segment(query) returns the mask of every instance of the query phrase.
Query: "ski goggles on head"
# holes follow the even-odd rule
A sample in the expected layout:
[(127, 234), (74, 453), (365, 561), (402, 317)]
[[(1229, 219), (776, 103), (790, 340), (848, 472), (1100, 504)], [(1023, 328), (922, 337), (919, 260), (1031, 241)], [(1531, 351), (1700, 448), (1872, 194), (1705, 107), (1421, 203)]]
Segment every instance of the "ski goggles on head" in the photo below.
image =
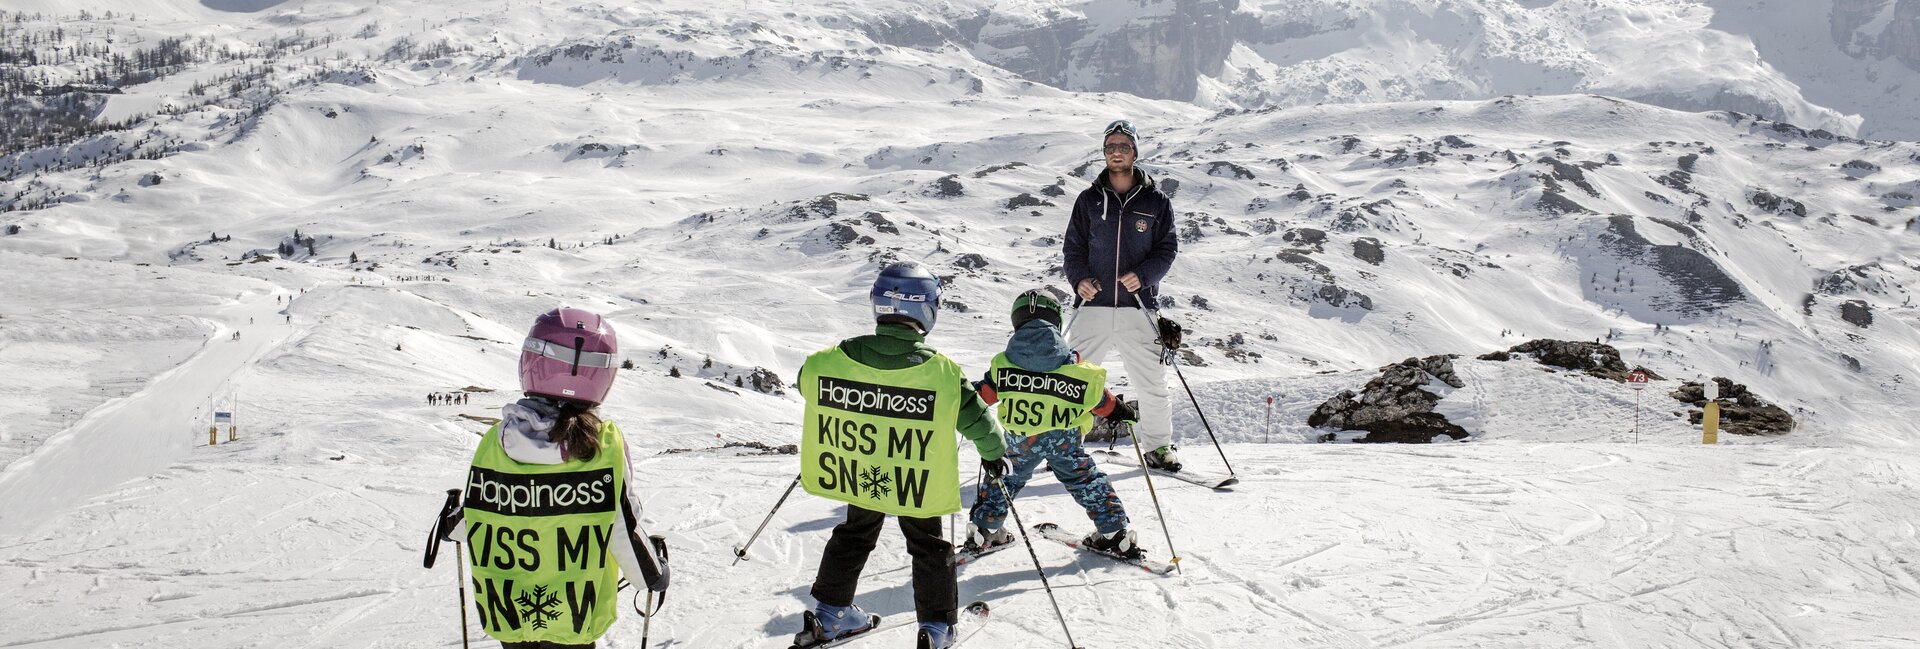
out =
[(581, 351), (539, 338), (530, 337), (523, 342), (523, 351), (533, 353), (546, 358), (583, 367), (607, 369), (615, 367), (617, 363), (614, 354)]
[(1127, 120), (1116, 120), (1108, 124), (1103, 131), (1102, 137), (1116, 133), (1121, 133), (1132, 139), (1137, 140), (1137, 135), (1135, 127)]

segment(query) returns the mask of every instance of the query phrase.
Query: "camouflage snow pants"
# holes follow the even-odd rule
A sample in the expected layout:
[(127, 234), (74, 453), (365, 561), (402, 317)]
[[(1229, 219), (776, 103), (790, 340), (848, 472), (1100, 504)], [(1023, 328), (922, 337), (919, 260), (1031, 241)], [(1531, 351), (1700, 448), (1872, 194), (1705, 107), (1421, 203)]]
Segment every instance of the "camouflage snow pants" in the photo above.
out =
[[(1013, 455), (1013, 469), (1004, 479), (1007, 490), (1016, 497), (1031, 478), (1043, 459), (1059, 481), (1082, 507), (1100, 532), (1110, 534), (1127, 528), (1129, 520), (1120, 501), (1106, 476), (1084, 450), (1078, 430), (1053, 430), (1034, 437), (1007, 434), (1005, 438), (1009, 454)], [(989, 482), (982, 481), (969, 519), (981, 529), (996, 530), (1002, 528), (1009, 511), (1006, 497)]]

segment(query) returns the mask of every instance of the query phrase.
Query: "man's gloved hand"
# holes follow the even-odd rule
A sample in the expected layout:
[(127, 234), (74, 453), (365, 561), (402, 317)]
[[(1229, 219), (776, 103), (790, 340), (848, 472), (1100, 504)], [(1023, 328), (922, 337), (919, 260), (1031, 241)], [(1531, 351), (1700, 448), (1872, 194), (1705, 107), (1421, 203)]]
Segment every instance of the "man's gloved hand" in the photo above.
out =
[(1013, 470), (1012, 454), (1004, 454), (1000, 458), (992, 460), (982, 459), (981, 466), (988, 479), (992, 481), (997, 481)]
[(1139, 415), (1135, 403), (1127, 400), (1124, 395), (1115, 395), (1113, 398), (1115, 402), (1108, 419), (1116, 421), (1131, 423), (1138, 423)]
[(1159, 339), (1163, 347), (1170, 351), (1179, 349), (1182, 345), (1184, 331), (1179, 324), (1166, 317), (1160, 317), (1158, 321)]

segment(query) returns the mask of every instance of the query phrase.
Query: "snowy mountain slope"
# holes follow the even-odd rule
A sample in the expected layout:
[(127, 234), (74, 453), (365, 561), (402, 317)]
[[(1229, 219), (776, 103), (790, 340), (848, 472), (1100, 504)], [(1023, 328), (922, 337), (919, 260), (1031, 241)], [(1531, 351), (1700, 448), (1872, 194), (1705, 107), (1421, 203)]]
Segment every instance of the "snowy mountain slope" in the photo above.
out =
[[(1786, 46), (1785, 42), (1826, 37), (1810, 20), (1781, 20), (1763, 3), (1628, 0), (1537, 2), (1506, 0), (1286, 0), (1247, 3), (1173, 0), (1126, 4), (1064, 0), (1016, 3), (950, 3), (937, 19), (907, 7), (862, 25), (865, 31), (884, 41), (927, 48), (958, 42), (985, 60), (1040, 82), (1075, 90), (1114, 91), (1235, 108), (1425, 100), (1488, 99), (1511, 94), (1597, 93), (1685, 110), (1737, 110), (1853, 135), (1879, 91), (1900, 86), (1877, 78), (1847, 90), (1823, 78), (1831, 65), (1850, 72), (1899, 69)], [(1910, 135), (1900, 116), (1873, 111), (1885, 124), (1882, 136)], [(1815, 13), (1826, 2), (1794, 3), (1793, 12)], [(1742, 27), (1765, 23), (1766, 29), (1726, 31), (1723, 21)], [(1801, 90), (1808, 83), (1822, 84), (1817, 96)], [(1789, 74), (1774, 59), (1791, 61)], [(1719, 18), (1722, 4), (1735, 16)], [(1765, 59), (1755, 42), (1767, 42)]]
[(1748, 37), (1768, 64), (1793, 80), (1808, 101), (1863, 118), (1861, 136), (1912, 140), (1919, 137), (1912, 112), (1901, 108), (1914, 102), (1915, 83), (1920, 81), (1920, 5), (1910, 0), (1825, 0), (1806, 2), (1768, 2), (1764, 0), (1710, 0), (1712, 28)]
[[(1684, 113), (1590, 95), (1215, 112), (1176, 102), (1063, 91), (1020, 79), (973, 50), (896, 48), (853, 27), (898, 7), (847, 3), (837, 21), (763, 5), (343, 4), (293, 1), (238, 14), (181, 2), (98, 23), (250, 43), (300, 30), (343, 37), (280, 61), (270, 104), (235, 99), (151, 124), (186, 141), (177, 153), (8, 180), (4, 192), (56, 190), (53, 208), (0, 214), (0, 265), (9, 277), (83, 277), (0, 294), (0, 338), (47, 345), (0, 362), (14, 376), (62, 353), (141, 354), (149, 391), (118, 407), (154, 413), (132, 425), (100, 426), (111, 405), (68, 428), (46, 413), (5, 430), (70, 449), (154, 449), (142, 456), (98, 453), (99, 483), (65, 479), (66, 465), (28, 451), (0, 479), (65, 493), (21, 518), (11, 489), (0, 515), (0, 576), (31, 605), (0, 625), (0, 646), (450, 645), (456, 630), (449, 571), (414, 569), (424, 523), (459, 478), (475, 437), (513, 392), (516, 345), (530, 316), (562, 302), (610, 312), (630, 362), (605, 410), (635, 442), (654, 526), (674, 539), (681, 584), (655, 635), (689, 646), (784, 646), (834, 508), (804, 497), (779, 515), (748, 565), (723, 566), (790, 476), (793, 459), (660, 453), (732, 442), (793, 443), (800, 408), (788, 382), (806, 353), (865, 329), (867, 279), (885, 259), (919, 258), (953, 280), (934, 344), (977, 371), (1005, 340), (1004, 306), (1023, 289), (1055, 283), (1064, 210), (1094, 171), (1094, 128), (1122, 116), (1144, 127), (1144, 159), (1181, 209), (1182, 257), (1167, 285), (1173, 315), (1194, 327), (1186, 373), (1246, 483), (1230, 495), (1162, 484), (1187, 575), (1153, 582), (1041, 546), (1072, 624), (1090, 645), (1240, 646), (1277, 637), (1312, 646), (1905, 645), (1920, 631), (1901, 616), (1920, 588), (1914, 569), (1912, 401), (1915, 145), (1859, 141), (1724, 113)], [(1645, 392), (1641, 444), (1631, 445), (1632, 394), (1618, 384), (1520, 362), (1458, 361), (1468, 386), (1447, 394), (1439, 409), (1475, 433), (1473, 444), (1410, 449), (1298, 444), (1325, 434), (1302, 423), (1316, 404), (1405, 356), (1482, 353), (1538, 337), (1603, 338), (1670, 379)], [(1794, 410), (1802, 428), (1791, 435), (1701, 450), (1668, 389), (1698, 374), (1729, 376)], [(169, 384), (152, 345), (222, 344), (227, 328), (250, 341), (286, 337), (240, 373), (241, 443), (199, 447), (205, 423), (165, 408), (234, 398), (221, 384)], [(1056, 629), (1023, 557), (1009, 552), (962, 575), (962, 594), (1002, 606), (987, 640), (1007, 647), (1054, 644)], [(909, 609), (901, 552), (890, 544), (875, 556), (864, 601), (890, 616)], [(112, 393), (65, 382), (34, 387), (9, 406), (31, 414), (88, 408)], [(239, 325), (227, 295), (293, 294), (289, 322)], [(1028, 519), (1085, 525), (1045, 478), (1020, 505)], [(1164, 550), (1137, 474), (1115, 472), (1142, 535)], [(1191, 409), (1175, 414), (1190, 462), (1216, 466)], [(163, 79), (116, 97), (161, 103), (186, 92)], [(427, 393), (472, 390), (468, 406), (422, 406)], [(637, 620), (627, 619), (607, 644), (637, 645)], [(446, 47), (382, 59), (400, 40)], [(60, 330), (61, 309), (94, 326)], [(1278, 394), (1269, 446), (1265, 396)]]

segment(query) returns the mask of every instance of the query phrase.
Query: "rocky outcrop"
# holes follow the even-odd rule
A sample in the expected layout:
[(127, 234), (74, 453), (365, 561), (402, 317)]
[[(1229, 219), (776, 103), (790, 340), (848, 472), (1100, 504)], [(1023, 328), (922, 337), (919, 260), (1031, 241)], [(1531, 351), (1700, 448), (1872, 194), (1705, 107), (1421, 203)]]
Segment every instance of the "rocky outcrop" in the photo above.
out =
[(1515, 346), (1505, 351), (1495, 352), (1480, 356), (1478, 360), (1507, 361), (1517, 355), (1530, 356), (1541, 364), (1568, 370), (1584, 372), (1595, 377), (1623, 383), (1631, 372), (1637, 370), (1647, 373), (1651, 379), (1660, 380), (1661, 376), (1643, 367), (1629, 367), (1623, 362), (1617, 349), (1605, 344), (1594, 342), (1538, 339)]
[(1362, 237), (1354, 240), (1352, 244), (1354, 257), (1373, 265), (1381, 265), (1385, 259), (1384, 250), (1379, 240), (1371, 237)]
[[(1714, 377), (1718, 386), (1721, 418), (1719, 426), (1722, 431), (1732, 434), (1777, 436), (1792, 432), (1796, 425), (1794, 418), (1785, 410), (1760, 398), (1743, 385), (1722, 377)], [(1688, 381), (1668, 396), (1700, 409), (1689, 414), (1691, 424), (1698, 426), (1703, 422), (1705, 401), (1703, 383)]]
[(1357, 441), (1377, 443), (1428, 443), (1441, 434), (1457, 440), (1468, 436), (1468, 432), (1432, 410), (1442, 397), (1423, 388), (1435, 380), (1455, 388), (1464, 387), (1464, 383), (1454, 372), (1451, 355), (1437, 355), (1424, 358), (1409, 358), (1399, 363), (1381, 368), (1381, 375), (1369, 381), (1360, 392), (1346, 390), (1321, 404), (1308, 418), (1308, 425), (1318, 428), (1367, 431), (1368, 435)]
[(1850, 300), (1840, 305), (1840, 314), (1842, 319), (1861, 328), (1866, 328), (1872, 326), (1873, 320), (1871, 308), (1866, 302), (1859, 300)]
[(1710, 257), (1694, 249), (1678, 245), (1656, 244), (1637, 232), (1633, 216), (1615, 215), (1607, 218), (1607, 227), (1595, 237), (1602, 247), (1625, 262), (1648, 267), (1657, 273), (1668, 285), (1646, 300), (1646, 304), (1662, 311), (1692, 316), (1710, 314), (1746, 300), (1747, 296), (1740, 284), (1729, 275)]
[(1323, 246), (1327, 239), (1327, 235), (1325, 231), (1313, 228), (1302, 227), (1289, 229), (1282, 236), (1282, 240), (1292, 244), (1301, 249), (1309, 249), (1314, 252), (1323, 252)]

